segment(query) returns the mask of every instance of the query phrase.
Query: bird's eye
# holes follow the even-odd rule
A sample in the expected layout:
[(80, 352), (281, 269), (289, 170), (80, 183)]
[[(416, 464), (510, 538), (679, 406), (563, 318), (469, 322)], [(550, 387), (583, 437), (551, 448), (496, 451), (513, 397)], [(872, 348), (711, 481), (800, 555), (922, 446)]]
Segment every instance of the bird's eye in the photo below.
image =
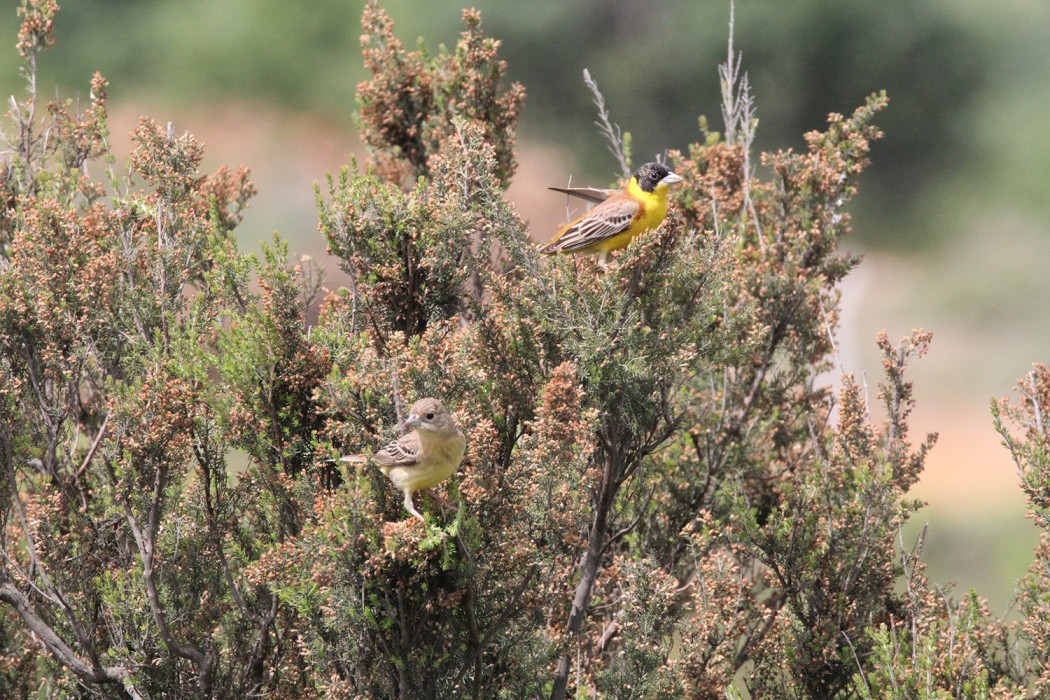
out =
[(427, 413), (425, 417), (426, 417), (427, 420), (433, 420), (435, 415), (433, 412), (429, 412), (431, 413)]

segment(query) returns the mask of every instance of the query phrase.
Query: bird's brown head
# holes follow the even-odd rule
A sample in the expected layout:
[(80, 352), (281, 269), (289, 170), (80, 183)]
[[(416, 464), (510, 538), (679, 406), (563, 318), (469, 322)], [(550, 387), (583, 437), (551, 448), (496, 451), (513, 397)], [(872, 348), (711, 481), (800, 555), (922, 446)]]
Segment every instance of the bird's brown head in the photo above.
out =
[(419, 400), (414, 403), (405, 422), (405, 427), (411, 430), (433, 433), (445, 433), (449, 434), (457, 432), (457, 428), (448, 409), (437, 399), (428, 397)]
[(682, 178), (673, 172), (666, 166), (657, 162), (650, 162), (639, 167), (634, 174), (634, 178), (643, 191), (651, 193), (660, 185), (667, 186), (682, 182)]

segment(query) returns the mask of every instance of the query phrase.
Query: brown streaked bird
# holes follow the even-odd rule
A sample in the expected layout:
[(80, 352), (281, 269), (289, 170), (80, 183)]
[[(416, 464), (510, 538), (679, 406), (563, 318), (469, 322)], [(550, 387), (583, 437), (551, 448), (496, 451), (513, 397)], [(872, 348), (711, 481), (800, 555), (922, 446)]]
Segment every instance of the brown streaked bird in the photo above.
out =
[[(455, 424), (449, 411), (440, 401), (434, 398), (423, 398), (414, 403), (403, 426), (411, 431), (373, 454), (372, 458), (397, 489), (404, 493), (404, 506), (407, 511), (423, 522), (423, 517), (416, 509), (413, 502), (413, 493), (434, 486), (451, 476), (461, 463), (465, 449), (465, 437)], [(364, 454), (341, 456), (340, 461), (362, 464), (368, 460)]]
[(598, 253), (600, 265), (605, 266), (608, 252), (626, 247), (636, 236), (660, 225), (666, 215), (668, 204), (667, 198), (670, 185), (682, 182), (682, 178), (661, 163), (649, 162), (638, 168), (624, 190), (617, 192), (595, 188), (549, 188), (599, 203), (594, 207), (561, 229), (540, 251), (545, 254), (564, 253)]

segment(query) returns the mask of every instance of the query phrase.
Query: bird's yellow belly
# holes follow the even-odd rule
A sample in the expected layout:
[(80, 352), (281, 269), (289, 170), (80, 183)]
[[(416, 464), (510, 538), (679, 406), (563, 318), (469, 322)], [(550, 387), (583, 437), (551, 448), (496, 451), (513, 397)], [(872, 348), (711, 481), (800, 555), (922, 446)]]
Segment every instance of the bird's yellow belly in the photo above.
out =
[(646, 229), (641, 229), (635, 232), (633, 228), (625, 232), (599, 242), (591, 246), (582, 249), (578, 252), (590, 253), (619, 250), (628, 246), (632, 239), (639, 233)]
[(455, 471), (458, 464), (453, 462), (435, 467), (422, 467), (418, 465), (407, 467), (391, 467), (384, 471), (396, 488), (402, 491), (416, 491), (432, 487), (450, 477)]
[(390, 466), (381, 468), (397, 489), (402, 491), (413, 492), (431, 487), (450, 477), (456, 470), (462, 459), (465, 447), (462, 437), (461, 438), (428, 443), (423, 446), (425, 457), (415, 464), (408, 466)]

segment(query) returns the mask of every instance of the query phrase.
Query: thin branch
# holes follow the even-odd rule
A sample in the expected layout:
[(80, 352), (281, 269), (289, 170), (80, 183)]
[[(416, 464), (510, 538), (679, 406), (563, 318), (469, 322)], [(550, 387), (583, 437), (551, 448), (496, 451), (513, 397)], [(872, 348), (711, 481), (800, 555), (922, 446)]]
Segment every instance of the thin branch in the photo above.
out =
[(1038, 398), (1038, 392), (1036, 384), (1036, 374), (1033, 370), (1028, 373), (1028, 379), (1031, 392), (1030, 397), (1033, 407), (1033, 413), (1037, 430), (1040, 435), (1045, 435), (1041, 407)]
[(760, 640), (765, 638), (772, 628), (776, 620), (780, 610), (786, 601), (786, 595), (781, 592), (773, 594), (767, 605), (771, 610), (763, 625), (755, 634), (749, 636), (741, 648), (734, 657), (733, 668), (734, 672), (738, 670), (751, 658), (750, 653), (756, 640)]
[(12, 498), (26, 544), (26, 549), (31, 561), (31, 570), (40, 577), (43, 587), (37, 586), (30, 576), (25, 576), (26, 581), (47, 600), (61, 609), (67, 618), (78, 640), (85, 650), (94, 650), (91, 639), (78, 618), (73, 607), (59, 589), (52, 581), (42, 560), (39, 555), (36, 540), (33, 534), (17, 485), (16, 476), (13, 466), (13, 456), (9, 444), (5, 444), (5, 461), (7, 469), (7, 476), (12, 492)]
[(391, 358), (392, 388), (398, 427), (398, 433), (401, 434), (404, 432), (404, 426), (405, 420), (403, 415), (402, 402), (399, 386), (399, 378), (397, 370), (397, 362), (396, 358)]
[(656, 489), (655, 484), (649, 491), (645, 498), (644, 502), (638, 509), (637, 513), (631, 522), (621, 528), (609, 537), (603, 547), (603, 554), (613, 544), (634, 530), (634, 529), (640, 521), (642, 517), (648, 513), (648, 508)]
[(211, 462), (203, 445), (195, 441), (193, 447), (196, 458), (203, 474), (202, 493), (203, 491), (206, 521), (228, 587), (238, 607), (244, 615), (254, 622), (260, 628), (261, 636), (273, 621), (273, 617), (258, 614), (248, 606), (241, 591), (235, 581), (224, 550), (223, 536), (218, 527), (215, 506), (212, 501), (211, 486), (215, 487), (215, 501), (219, 499), (219, 479), (215, 478), (216, 472), (211, 467)]
[(839, 366), (840, 373), (844, 375), (846, 372), (839, 349), (835, 340), (834, 330), (831, 325), (823, 303), (823, 298), (819, 298), (818, 301), (823, 325), (826, 333), (833, 353)]
[(127, 498), (123, 497), (117, 488), (117, 480), (112, 464), (106, 459), (111, 483), (116, 498), (123, 507), (126, 520), (132, 532), (143, 568), (142, 575), (151, 614), (163, 644), (173, 654), (191, 661), (198, 666), (200, 690), (206, 695), (210, 693), (212, 658), (192, 645), (179, 642), (171, 632), (167, 622), (167, 614), (161, 603), (155, 577), (155, 542), (160, 520), (160, 503), (165, 480), (162, 466), (156, 469), (145, 529), (139, 523)]
[[(727, 59), (725, 63), (719, 65), (719, 72), (722, 103), (722, 112), (726, 130), (726, 141), (728, 145), (744, 146), (746, 158), (754, 137), (754, 128), (756, 124), (754, 103), (750, 90), (749, 78), (746, 72), (741, 73), (741, 62), (742, 52), (735, 52), (733, 43), (735, 24), (734, 20), (735, 4), (730, 2), (730, 16), (728, 28)], [(750, 170), (745, 163), (745, 173)]]
[(619, 630), (619, 626), (616, 621), (612, 621), (607, 625), (605, 625), (601, 636), (598, 643), (599, 650), (604, 651), (607, 644), (615, 637)]
[(92, 461), (104, 435), (106, 430), (110, 413), (107, 412), (95, 438), (82, 463), (76, 474), (78, 478), (83, 475)]
[(592, 99), (598, 110), (598, 120), (594, 122), (609, 142), (608, 148), (617, 160), (621, 170), (621, 176), (625, 179), (631, 176), (631, 170), (628, 156), (626, 152), (622, 131), (619, 125), (611, 122), (610, 117), (605, 105), (605, 100), (597, 84), (590, 75), (589, 70), (585, 68), (583, 72), (583, 80), (592, 93)]
[(36, 614), (28, 600), (9, 580), (0, 585), (0, 601), (10, 605), (26, 625), (44, 649), (82, 680), (95, 683), (106, 682), (124, 685), (129, 695), (136, 698), (140, 697), (127, 682), (130, 675), (127, 669), (121, 666), (103, 666), (95, 662), (89, 663), (80, 658), (52, 629), (45, 621)]
[[(600, 565), (608, 529), (610, 513), (618, 486), (616, 475), (617, 470), (612, 457), (607, 452), (600, 486), (595, 505), (593, 518), (588, 537), (588, 545), (580, 565), (580, 579), (575, 589), (568, 621), (565, 628), (566, 636), (573, 639), (578, 637), (587, 613), (588, 605)], [(551, 700), (561, 700), (565, 699), (570, 669), (570, 658), (563, 653), (558, 662), (550, 696)]]
[(747, 72), (741, 73), (741, 53), (735, 52), (733, 43), (735, 26), (735, 3), (731, 0), (727, 47), (727, 61), (718, 67), (720, 83), (723, 120), (725, 124), (725, 139), (728, 146), (739, 146), (742, 150), (742, 184), (744, 207), (747, 218), (754, 226), (759, 249), (765, 251), (764, 237), (751, 194), (751, 184), (755, 170), (751, 162), (751, 153), (758, 121)]

